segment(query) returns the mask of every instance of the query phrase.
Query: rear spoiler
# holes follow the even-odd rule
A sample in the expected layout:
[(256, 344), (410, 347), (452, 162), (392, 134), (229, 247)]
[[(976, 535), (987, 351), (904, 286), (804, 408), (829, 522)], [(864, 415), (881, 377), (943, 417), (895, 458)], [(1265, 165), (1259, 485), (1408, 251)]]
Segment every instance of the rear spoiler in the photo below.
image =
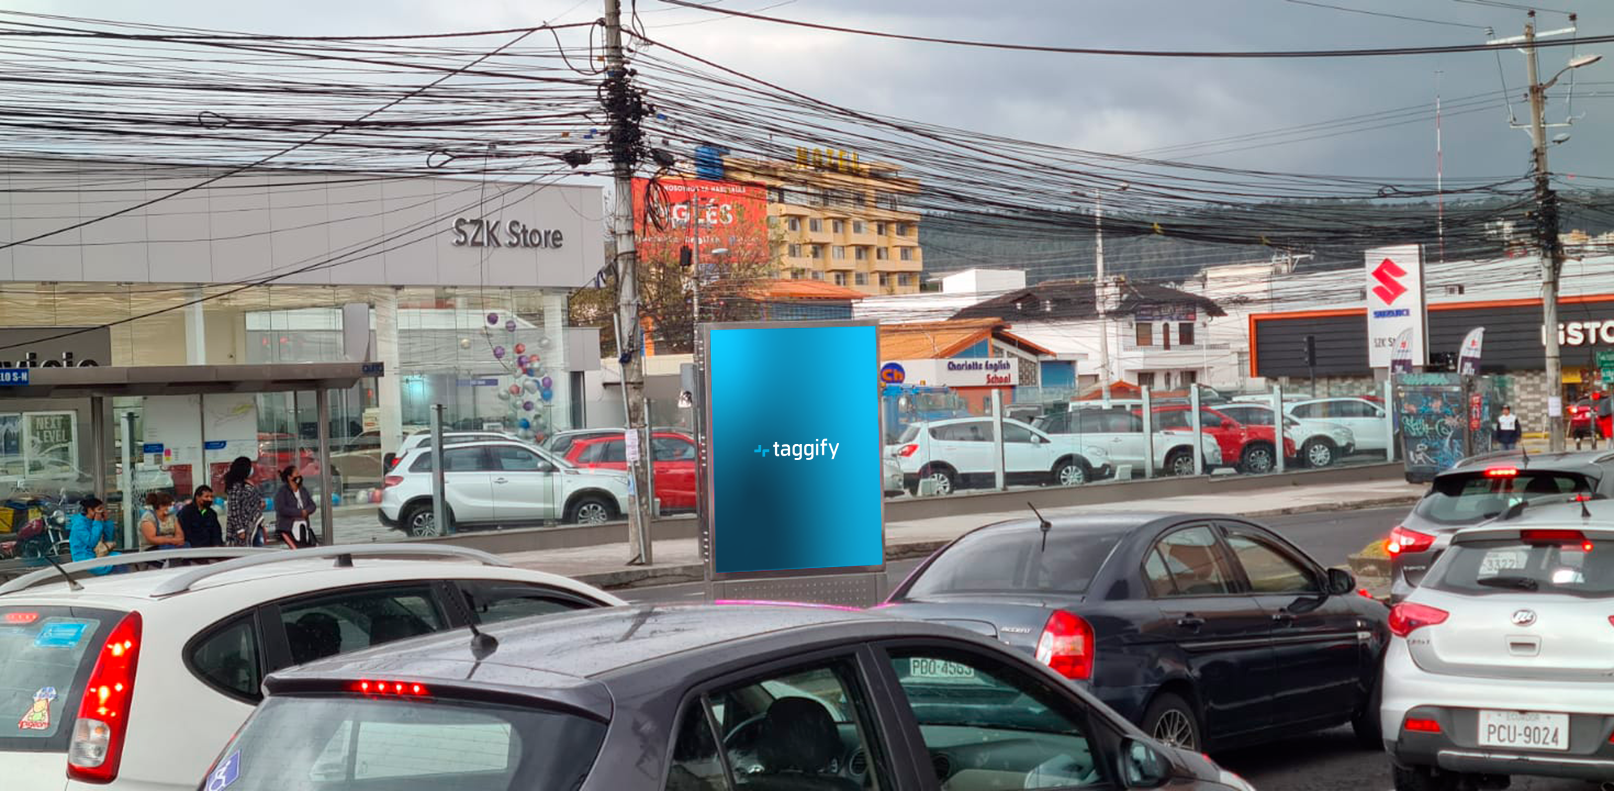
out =
[(1582, 503), (1582, 510), (1584, 515), (1589, 518), (1590, 514), (1586, 510), (1584, 503), (1589, 501), (1608, 500), (1607, 495), (1600, 493), (1576, 493), (1570, 494), (1553, 495), (1537, 498), (1533, 500), (1521, 500), (1510, 507), (1493, 521), (1502, 522), (1514, 519), (1521, 515), (1527, 508), (1539, 508), (1552, 505), (1560, 505), (1570, 503)]

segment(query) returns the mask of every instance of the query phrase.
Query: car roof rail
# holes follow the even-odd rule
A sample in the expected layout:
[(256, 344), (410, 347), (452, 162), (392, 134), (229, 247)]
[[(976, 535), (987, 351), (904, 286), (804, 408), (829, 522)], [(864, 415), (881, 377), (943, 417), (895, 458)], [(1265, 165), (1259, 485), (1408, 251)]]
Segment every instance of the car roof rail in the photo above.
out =
[(481, 550), (449, 545), (381, 544), (343, 545), (279, 551), (261, 556), (240, 557), (215, 564), (190, 569), (165, 581), (154, 589), (150, 595), (156, 598), (187, 592), (199, 583), (209, 578), (234, 571), (287, 562), (326, 558), (335, 558), (334, 568), (352, 567), (354, 557), (404, 559), (439, 558), (475, 561), (487, 566), (508, 567), (513, 565), (496, 555)]
[(150, 554), (139, 552), (110, 555), (63, 564), (60, 572), (51, 567), (34, 571), (0, 585), (0, 595), (17, 592), (51, 582), (64, 582), (62, 571), (72, 575), (97, 569), (136, 564), (161, 563), (177, 560), (227, 560), (278, 551), (274, 548), (244, 547), (218, 547), (164, 550)]

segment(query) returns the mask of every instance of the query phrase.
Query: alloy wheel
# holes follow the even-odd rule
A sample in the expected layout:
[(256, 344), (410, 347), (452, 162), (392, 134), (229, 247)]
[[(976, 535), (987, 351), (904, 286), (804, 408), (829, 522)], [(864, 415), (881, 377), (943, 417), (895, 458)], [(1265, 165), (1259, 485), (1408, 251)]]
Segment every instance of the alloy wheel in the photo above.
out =
[(1072, 486), (1084, 484), (1087, 480), (1087, 476), (1085, 471), (1081, 465), (1073, 462), (1065, 465), (1060, 468), (1058, 474), (1058, 480), (1061, 485), (1066, 486)]
[(1176, 456), (1171, 460), (1170, 471), (1173, 476), (1191, 476), (1194, 470), (1193, 459), (1187, 454), (1181, 454)]
[(1196, 749), (1192, 725), (1187, 714), (1177, 709), (1171, 709), (1164, 712), (1154, 726), (1152, 736), (1157, 740), (1169, 746), (1190, 750)]
[(409, 534), (415, 538), (433, 537), (438, 535), (435, 516), (430, 510), (422, 510), (412, 517), (409, 527)]
[(578, 506), (576, 513), (576, 521), (580, 524), (602, 524), (609, 520), (609, 512), (605, 505), (591, 501)]
[(1314, 467), (1326, 467), (1332, 465), (1334, 458), (1334, 452), (1330, 446), (1321, 442), (1314, 442), (1307, 446), (1307, 462)]
[(1263, 474), (1271, 472), (1274, 468), (1275, 464), (1272, 452), (1264, 447), (1251, 449), (1245, 453), (1245, 466), (1247, 471), (1254, 474)]
[(948, 495), (952, 493), (952, 481), (945, 473), (938, 471), (934, 471), (929, 476), (931, 480), (935, 482), (935, 490), (938, 495)]

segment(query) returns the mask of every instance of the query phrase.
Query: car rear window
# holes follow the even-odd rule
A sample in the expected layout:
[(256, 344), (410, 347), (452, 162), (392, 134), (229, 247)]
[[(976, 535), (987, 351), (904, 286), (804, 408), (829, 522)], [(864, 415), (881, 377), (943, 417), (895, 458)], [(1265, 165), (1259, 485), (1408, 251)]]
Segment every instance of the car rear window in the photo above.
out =
[(1047, 535), (1045, 549), (1041, 530), (1031, 529), (989, 530), (967, 535), (949, 547), (922, 571), (906, 594), (912, 598), (939, 594), (1042, 592), (1084, 594), (1090, 583), (1121, 537), (1118, 533), (1054, 528)]
[(1614, 541), (1587, 541), (1577, 538), (1566, 542), (1542, 544), (1510, 539), (1454, 544), (1431, 571), (1423, 584), (1437, 590), (1472, 595), (1506, 594), (1514, 595), (1538, 593), (1589, 597), (1604, 597), (1614, 594)]
[(911, 443), (919, 436), (920, 428), (917, 424), (910, 424), (902, 432), (897, 442), (901, 444)]
[(238, 736), (225, 749), (201, 787), (249, 791), (316, 789), (323, 791), (513, 791), (517, 789), (573, 789), (579, 787), (592, 766), (606, 730), (605, 724), (573, 714), (546, 710), (419, 699), (385, 700), (345, 697), (271, 696), (254, 714)]
[(1547, 470), (1499, 469), (1495, 471), (1480, 471), (1442, 476), (1436, 479), (1429, 494), (1416, 507), (1414, 513), (1435, 523), (1448, 524), (1473, 524), (1499, 515), (1517, 502), (1574, 493), (1589, 492), (1592, 486), (1586, 477), (1577, 473)]
[(65, 606), (0, 606), (0, 752), (65, 752), (78, 704), (80, 687), (85, 684), (105, 637), (122, 613)]

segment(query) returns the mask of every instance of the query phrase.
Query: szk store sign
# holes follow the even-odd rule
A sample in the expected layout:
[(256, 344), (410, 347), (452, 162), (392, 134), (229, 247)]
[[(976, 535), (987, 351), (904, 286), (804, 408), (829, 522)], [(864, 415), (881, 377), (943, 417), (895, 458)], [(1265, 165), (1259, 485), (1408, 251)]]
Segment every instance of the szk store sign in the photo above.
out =
[(452, 245), (457, 247), (496, 248), (561, 249), (564, 240), (562, 232), (557, 229), (539, 229), (515, 220), (493, 220), (461, 217), (455, 219)]
[(1411, 361), (1411, 366), (1422, 366), (1427, 359), (1425, 332), (1425, 307), (1421, 247), (1416, 244), (1367, 250), (1365, 266), (1367, 327), (1370, 366), (1376, 368), (1390, 368), (1398, 350)]

